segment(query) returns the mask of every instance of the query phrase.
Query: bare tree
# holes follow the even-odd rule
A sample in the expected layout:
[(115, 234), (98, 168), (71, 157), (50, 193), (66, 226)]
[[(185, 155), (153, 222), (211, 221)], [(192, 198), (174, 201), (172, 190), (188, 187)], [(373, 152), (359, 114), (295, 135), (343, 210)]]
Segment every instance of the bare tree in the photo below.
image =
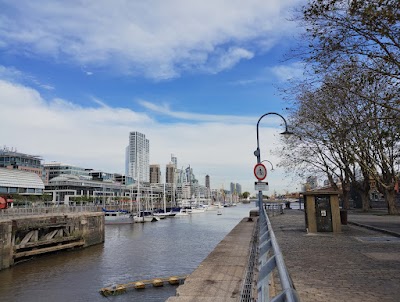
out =
[[(291, 121), (296, 127), (296, 131), (303, 139), (302, 143), (296, 142), (288, 142), (285, 151), (290, 150), (296, 154), (294, 158), (289, 152), (282, 152), (285, 156), (282, 164), (288, 168), (298, 165), (297, 169), (304, 169), (308, 166), (317, 167), (331, 179), (334, 174), (341, 180), (344, 205), (347, 209), (350, 187), (350, 183), (357, 184), (357, 188), (362, 194), (363, 208), (366, 212), (369, 208), (369, 200), (370, 178), (374, 178), (384, 192), (388, 207), (388, 212), (394, 215), (397, 211), (394, 198), (394, 185), (397, 180), (397, 172), (395, 168), (395, 163), (399, 156), (398, 148), (399, 140), (399, 113), (390, 109), (378, 105), (374, 102), (370, 102), (359, 95), (368, 95), (368, 98), (379, 100), (392, 86), (386, 85), (382, 78), (372, 81), (366, 82), (363, 87), (352, 85), (352, 79), (357, 78), (360, 73), (354, 64), (352, 69), (343, 67), (340, 71), (325, 76), (320, 86), (314, 87), (304, 84), (297, 87), (295, 95), (298, 101), (294, 104)], [(362, 180), (360, 184), (357, 170), (362, 172)]]
[[(306, 29), (305, 39), (308, 43), (309, 49), (306, 53), (305, 60), (313, 65), (317, 74), (327, 74), (338, 71), (345, 64), (357, 64), (363, 75), (352, 80), (354, 87), (361, 87), (367, 82), (373, 81), (378, 77), (383, 78), (386, 83), (398, 88), (400, 84), (400, 0), (311, 0), (302, 10), (301, 20)], [(367, 95), (360, 95), (370, 102), (373, 102), (388, 109), (400, 112), (400, 102), (399, 95), (387, 90), (385, 95), (378, 99), (371, 98)]]

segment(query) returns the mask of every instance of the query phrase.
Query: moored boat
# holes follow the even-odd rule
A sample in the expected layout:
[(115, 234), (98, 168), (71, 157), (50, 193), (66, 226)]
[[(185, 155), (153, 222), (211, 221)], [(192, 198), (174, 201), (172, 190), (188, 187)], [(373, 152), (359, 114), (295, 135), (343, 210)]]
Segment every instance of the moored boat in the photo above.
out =
[(103, 208), (102, 210), (103, 210), (105, 218), (105, 224), (129, 224), (134, 222), (133, 217), (133, 215), (126, 210), (108, 210)]
[(153, 215), (152, 211), (148, 211), (144, 210), (146, 211), (141, 211), (139, 212), (134, 216), (133, 217), (135, 223), (153, 222), (158, 221), (161, 219)]
[(187, 209), (178, 207), (179, 208), (172, 208), (171, 211), (172, 214), (176, 214), (173, 216), (179, 217), (183, 216), (187, 216), (189, 215), (187, 211)]

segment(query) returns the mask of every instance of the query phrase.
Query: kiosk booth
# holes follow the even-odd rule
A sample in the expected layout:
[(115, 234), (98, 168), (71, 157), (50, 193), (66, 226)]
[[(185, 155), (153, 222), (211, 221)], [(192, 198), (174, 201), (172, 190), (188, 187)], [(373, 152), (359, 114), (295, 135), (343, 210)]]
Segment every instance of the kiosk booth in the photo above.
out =
[(341, 232), (341, 221), (338, 196), (339, 193), (334, 191), (308, 191), (303, 193), (304, 199), (304, 203), (305, 221), (307, 232), (313, 233), (320, 232)]

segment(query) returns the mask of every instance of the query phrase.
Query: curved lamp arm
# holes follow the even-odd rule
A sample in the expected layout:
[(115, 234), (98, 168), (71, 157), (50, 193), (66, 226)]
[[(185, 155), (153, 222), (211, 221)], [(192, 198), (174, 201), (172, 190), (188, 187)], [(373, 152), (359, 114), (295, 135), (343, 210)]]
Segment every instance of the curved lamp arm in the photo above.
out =
[(285, 131), (280, 134), (285, 135), (290, 135), (293, 133), (289, 131), (288, 132), (288, 128), (287, 123), (284, 117), (281, 115), (277, 113), (273, 112), (270, 112), (266, 113), (260, 117), (257, 123), (256, 129), (257, 131), (257, 148), (254, 152), (254, 154), (257, 158), (257, 163), (261, 163), (260, 151), (259, 146), (259, 124), (262, 119), (263, 118), (268, 115), (276, 115), (280, 117), (281, 117), (284, 122), (285, 126)]
[(271, 169), (272, 172), (274, 169), (272, 162), (268, 160), (263, 160), (262, 162), (261, 160), (261, 164), (263, 162), (269, 162), (270, 163), (272, 168)]

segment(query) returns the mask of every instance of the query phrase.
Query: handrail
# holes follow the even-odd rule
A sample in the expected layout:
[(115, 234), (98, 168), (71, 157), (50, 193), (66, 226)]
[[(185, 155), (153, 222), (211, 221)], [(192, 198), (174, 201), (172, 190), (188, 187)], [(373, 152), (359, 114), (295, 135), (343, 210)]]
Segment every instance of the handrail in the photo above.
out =
[(76, 206), (61, 206), (37, 207), (15, 208), (4, 209), (0, 210), (0, 218), (14, 218), (24, 216), (39, 215), (64, 214), (68, 213), (89, 212), (101, 212), (101, 206), (91, 205), (80, 205)]
[[(257, 285), (258, 297), (258, 301), (269, 302), (279, 302), (283, 301), (292, 302), (299, 302), (300, 300), (285, 264), (282, 254), (273, 231), (271, 223), (267, 214), (265, 206), (260, 208), (259, 219), (259, 273)], [(281, 286), (281, 291), (273, 297), (270, 297), (269, 289), (272, 273), (275, 268), (277, 269)]]

